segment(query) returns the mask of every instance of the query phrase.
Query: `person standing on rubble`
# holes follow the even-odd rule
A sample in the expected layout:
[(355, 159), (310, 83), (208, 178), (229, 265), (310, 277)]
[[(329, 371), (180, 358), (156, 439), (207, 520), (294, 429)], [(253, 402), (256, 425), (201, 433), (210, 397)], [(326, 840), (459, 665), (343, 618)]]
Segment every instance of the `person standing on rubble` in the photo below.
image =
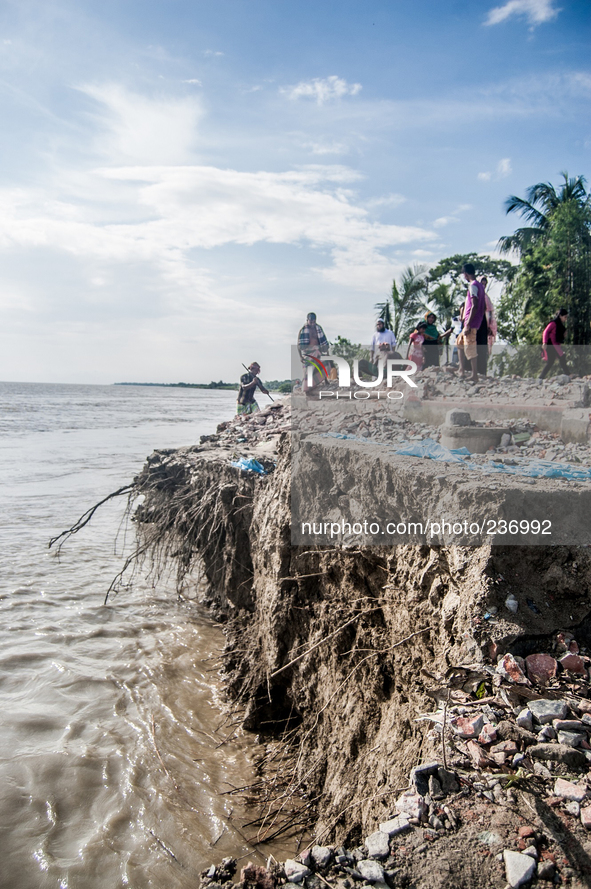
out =
[(567, 366), (565, 353), (561, 347), (565, 340), (566, 326), (566, 322), (568, 315), (568, 310), (565, 308), (561, 308), (554, 318), (551, 320), (544, 330), (542, 338), (542, 357), (545, 362), (545, 365), (538, 379), (543, 380), (557, 359), (564, 374), (569, 374), (569, 370)]
[[(302, 362), (303, 370), (304, 390), (307, 390), (307, 369), (314, 359), (320, 359), (322, 355), (327, 354), (329, 349), (329, 343), (321, 326), (317, 324), (317, 315), (311, 311), (307, 316), (306, 324), (300, 330), (298, 334), (298, 350), (300, 358)], [(314, 371), (314, 387), (323, 380), (321, 375), (316, 368)]]
[(269, 395), (268, 391), (261, 382), (258, 376), (260, 372), (260, 366), (257, 362), (253, 362), (249, 367), (247, 372), (240, 377), (240, 387), (237, 402), (237, 415), (249, 415), (259, 411), (259, 406), (255, 399), (255, 394), (257, 387), (265, 394)]
[(463, 265), (463, 276), (468, 284), (468, 292), (464, 310), (463, 337), (464, 355), (472, 370), (472, 382), (478, 383), (478, 353), (477, 334), (486, 316), (486, 303), (484, 286), (476, 279), (475, 267), (471, 262)]

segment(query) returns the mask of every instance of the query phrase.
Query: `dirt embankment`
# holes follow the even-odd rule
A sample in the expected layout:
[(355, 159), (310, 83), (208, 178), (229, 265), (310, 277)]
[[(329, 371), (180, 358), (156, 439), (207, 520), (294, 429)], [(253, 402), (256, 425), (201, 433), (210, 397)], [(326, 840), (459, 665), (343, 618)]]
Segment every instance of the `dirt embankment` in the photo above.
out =
[[(559, 631), (575, 634), (579, 645), (591, 648), (591, 550), (572, 547), (369, 547), (356, 550), (292, 547), (290, 529), (290, 438), (283, 433), (276, 452), (277, 467), (264, 477), (230, 466), (231, 457), (255, 455), (255, 444), (239, 438), (241, 427), (235, 426), (202, 447), (154, 454), (136, 483), (147, 496), (138, 517), (163, 553), (164, 545), (187, 569), (197, 561), (209, 584), (208, 600), (217, 615), (227, 620), (226, 671), (230, 696), (244, 707), (244, 727), (282, 739), (282, 786), (275, 802), (277, 811), (314, 813), (316, 841), (355, 844), (393, 815), (394, 801), (408, 788), (410, 768), (432, 760), (459, 770), (468, 766), (472, 754), (447, 726), (446, 717), (481, 699), (508, 709), (511, 720), (524, 704), (514, 691), (540, 698), (526, 682), (500, 697), (503, 678), (495, 671), (499, 657), (509, 651), (519, 657), (552, 650)], [(474, 876), (472, 882), (404, 878), (400, 885), (482, 885), (474, 861), (454, 866)], [(586, 697), (588, 675), (583, 686), (573, 677), (568, 694)], [(516, 775), (517, 766), (509, 760), (500, 767), (503, 775)], [(519, 604), (515, 614), (504, 605), (511, 593)], [(443, 707), (443, 731), (432, 714)], [(591, 846), (578, 857), (591, 864)], [(267, 468), (272, 470), (272, 451), (266, 450)], [(574, 875), (580, 866), (568, 859)], [(577, 776), (587, 775), (589, 762)]]

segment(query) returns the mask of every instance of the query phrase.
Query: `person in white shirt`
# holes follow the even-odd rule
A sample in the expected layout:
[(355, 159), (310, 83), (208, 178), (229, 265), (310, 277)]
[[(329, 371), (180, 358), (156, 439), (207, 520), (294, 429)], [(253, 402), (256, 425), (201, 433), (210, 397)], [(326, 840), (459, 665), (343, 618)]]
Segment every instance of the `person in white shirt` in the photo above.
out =
[(376, 324), (376, 332), (374, 333), (371, 345), (371, 361), (376, 365), (381, 355), (385, 356), (390, 352), (394, 351), (396, 346), (396, 338), (392, 330), (386, 329), (384, 321), (380, 319)]

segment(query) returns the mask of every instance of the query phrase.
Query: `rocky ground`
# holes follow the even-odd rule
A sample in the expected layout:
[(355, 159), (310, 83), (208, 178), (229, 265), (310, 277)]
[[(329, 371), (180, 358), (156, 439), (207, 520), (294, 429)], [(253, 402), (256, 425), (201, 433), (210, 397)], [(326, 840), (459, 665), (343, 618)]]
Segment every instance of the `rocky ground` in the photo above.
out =
[[(446, 367), (423, 370), (413, 399), (425, 402), (434, 401), (450, 407), (460, 407), (469, 412), (471, 404), (488, 404), (499, 407), (504, 405), (559, 409), (588, 408), (591, 399), (590, 378), (559, 376), (544, 381), (514, 377), (482, 377), (477, 386), (459, 379), (456, 370)], [(405, 416), (404, 404), (388, 403), (388, 411), (383, 410), (383, 402), (361, 407), (353, 402), (350, 409), (339, 404), (340, 410), (329, 412), (333, 405), (329, 402), (324, 413), (312, 408), (298, 407), (294, 414), (295, 425), (300, 432), (322, 432), (356, 437), (402, 448), (428, 438), (438, 442), (441, 438), (441, 425), (414, 422)], [(551, 432), (538, 427), (530, 418), (523, 417), (505, 420), (502, 425), (507, 428), (498, 447), (489, 449), (485, 455), (474, 454), (468, 460), (484, 467), (488, 463), (498, 463), (527, 470), (533, 462), (540, 460), (591, 468), (591, 446), (589, 442), (563, 441), (559, 432)], [(497, 427), (500, 421), (491, 419), (471, 422), (474, 427)]]
[[(439, 707), (431, 714), (417, 714), (417, 719), (431, 726), (430, 733), (439, 739), (441, 758), (415, 766), (410, 772), (408, 786), (394, 801), (389, 816), (356, 847), (314, 844), (284, 862), (269, 861), (266, 868), (250, 863), (241, 869), (239, 884), (244, 889), (270, 889), (274, 887), (320, 889), (327, 885), (340, 889), (402, 887), (494, 887), (536, 885), (558, 885), (576, 888), (591, 886), (591, 684), (589, 677), (591, 658), (570, 634), (557, 634), (550, 651), (536, 652), (523, 660), (510, 654), (500, 655), (496, 666), (475, 669), (463, 687), (452, 681), (439, 691)], [(202, 885), (212, 889), (232, 889), (237, 863), (228, 860), (212, 866), (202, 874)]]

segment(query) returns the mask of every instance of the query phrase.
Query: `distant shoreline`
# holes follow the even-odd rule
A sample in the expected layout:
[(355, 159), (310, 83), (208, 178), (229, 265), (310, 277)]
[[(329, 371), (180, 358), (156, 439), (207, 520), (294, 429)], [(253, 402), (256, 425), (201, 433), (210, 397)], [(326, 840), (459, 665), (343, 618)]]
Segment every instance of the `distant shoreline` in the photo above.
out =
[[(138, 386), (176, 388), (191, 388), (209, 390), (224, 390), (237, 391), (240, 387), (240, 383), (227, 383), (222, 381), (214, 382), (213, 381), (207, 384), (201, 383), (187, 383), (183, 382), (164, 384), (166, 383), (144, 382), (117, 382), (112, 385), (119, 386)], [(287, 380), (274, 380), (272, 381), (264, 381), (265, 387), (271, 391), (278, 391), (284, 393), (291, 392), (291, 381)]]
[(235, 390), (239, 389), (239, 383), (211, 383), (207, 384), (193, 383), (186, 383), (182, 382), (165, 384), (166, 383), (142, 382), (117, 382), (112, 385), (119, 386), (138, 386), (161, 387), (212, 389)]

